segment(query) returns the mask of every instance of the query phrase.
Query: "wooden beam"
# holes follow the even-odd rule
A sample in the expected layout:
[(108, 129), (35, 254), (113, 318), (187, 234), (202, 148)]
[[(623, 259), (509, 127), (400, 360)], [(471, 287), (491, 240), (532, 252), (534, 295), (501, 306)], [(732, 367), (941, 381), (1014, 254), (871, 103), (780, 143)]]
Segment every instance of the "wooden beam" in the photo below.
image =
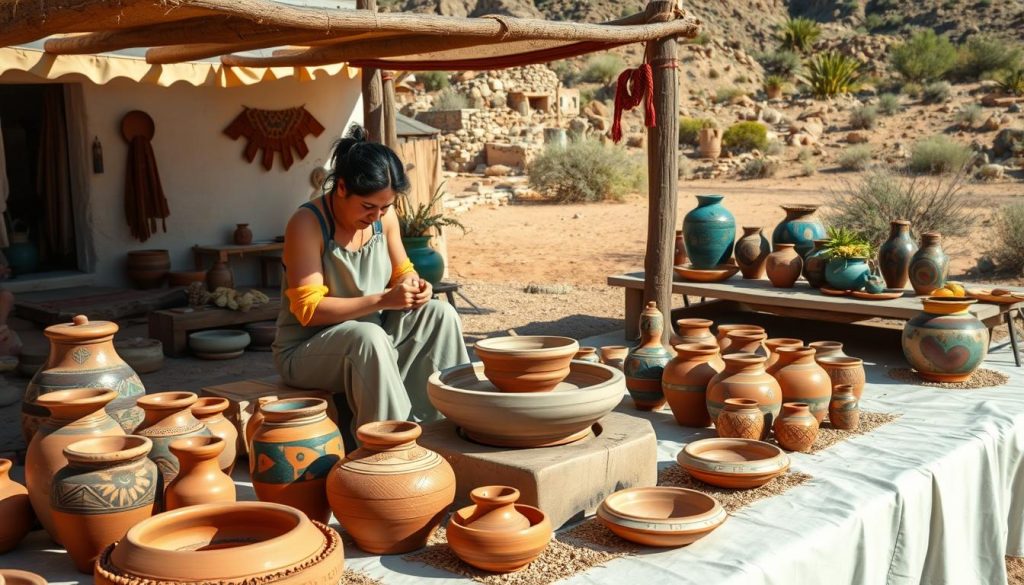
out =
[[(374, 68), (363, 68), (361, 72), (361, 81), (364, 119), (363, 124), (366, 130), (368, 139), (373, 142), (382, 143), (384, 139), (383, 100), (383, 88), (380, 69)], [(357, 8), (376, 17), (376, 0), (357, 0)]]
[(47, 40), (44, 46), (46, 52), (56, 54), (89, 54), (114, 51), (129, 48), (198, 43), (240, 43), (264, 37), (309, 32), (298, 29), (283, 31), (270, 29), (265, 25), (241, 18), (226, 16), (203, 16), (184, 20), (116, 30), (103, 31)]
[(166, 64), (197, 60), (226, 55), (238, 51), (249, 51), (280, 46), (286, 44), (317, 46), (323, 43), (353, 42), (358, 40), (388, 36), (396, 36), (398, 33), (333, 33), (329, 35), (319, 31), (301, 31), (280, 34), (274, 33), (249, 42), (232, 44), (207, 44), (175, 45), (150, 49), (146, 54), (147, 62), (153, 64)]

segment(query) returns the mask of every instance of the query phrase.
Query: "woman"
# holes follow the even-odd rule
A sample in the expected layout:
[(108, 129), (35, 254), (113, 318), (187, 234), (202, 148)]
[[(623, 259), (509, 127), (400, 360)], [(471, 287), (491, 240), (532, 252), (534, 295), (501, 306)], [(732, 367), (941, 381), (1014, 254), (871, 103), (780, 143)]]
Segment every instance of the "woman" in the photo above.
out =
[(399, 157), (387, 146), (366, 142), (364, 129), (355, 125), (335, 147), (325, 195), (300, 207), (287, 223), (283, 258), (287, 303), (283, 305), (277, 321), (278, 330), (273, 347), (276, 365), (285, 383), (296, 387), (328, 390), (337, 394), (342, 422), (352, 421), (352, 427), (384, 419), (430, 421), (440, 417), (426, 396), (426, 382), (432, 372), (469, 361), (457, 313), (452, 306), (432, 299), (432, 286), (416, 274), (402, 244), (398, 221), (393, 208), (397, 196), (410, 186)]

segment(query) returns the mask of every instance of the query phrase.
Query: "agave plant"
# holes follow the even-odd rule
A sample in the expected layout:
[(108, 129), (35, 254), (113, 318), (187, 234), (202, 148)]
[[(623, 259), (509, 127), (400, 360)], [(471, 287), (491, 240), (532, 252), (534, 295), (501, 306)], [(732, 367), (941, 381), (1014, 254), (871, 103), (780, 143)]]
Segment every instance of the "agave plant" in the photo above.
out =
[(780, 26), (779, 37), (783, 48), (805, 53), (811, 49), (815, 41), (821, 35), (821, 27), (814, 21), (804, 17), (798, 17), (789, 19)]
[(838, 94), (850, 92), (855, 86), (859, 77), (860, 62), (853, 58), (834, 51), (830, 51), (815, 56), (809, 59), (806, 65), (806, 72), (804, 79), (816, 97), (830, 97)]
[(438, 234), (445, 227), (459, 227), (465, 234), (465, 227), (458, 219), (434, 212), (435, 206), (440, 203), (446, 192), (444, 188), (446, 182), (442, 182), (432, 196), (429, 201), (413, 205), (407, 193), (401, 195), (396, 209), (400, 227), (401, 237), (422, 237), (432, 235), (430, 230), (436, 230)]

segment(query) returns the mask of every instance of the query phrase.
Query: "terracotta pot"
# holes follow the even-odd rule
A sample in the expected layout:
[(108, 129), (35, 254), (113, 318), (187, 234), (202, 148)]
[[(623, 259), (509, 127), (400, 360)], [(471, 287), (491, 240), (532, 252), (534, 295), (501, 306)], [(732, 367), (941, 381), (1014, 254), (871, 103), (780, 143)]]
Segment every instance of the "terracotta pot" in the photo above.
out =
[(481, 340), (475, 344), (474, 351), (484, 364), (486, 377), (499, 389), (506, 392), (545, 392), (553, 390), (569, 374), (571, 361), (579, 349), (579, 343), (572, 338), (553, 336), (507, 336)]
[(674, 330), (671, 336), (671, 342), (673, 346), (681, 344), (700, 343), (717, 343), (715, 336), (711, 333), (712, 321), (707, 319), (693, 318), (681, 319), (676, 321), (677, 334)]
[(819, 219), (814, 215), (819, 206), (805, 204), (781, 205), (786, 214), (785, 219), (776, 226), (772, 235), (772, 247), (777, 250), (780, 244), (793, 244), (797, 253), (801, 256), (806, 256), (813, 248), (813, 242), (817, 239), (823, 239), (827, 237), (826, 229)]
[(905, 220), (896, 220), (891, 222), (890, 234), (888, 238), (879, 249), (878, 256), (879, 268), (888, 288), (904, 289), (909, 279), (909, 269), (911, 260), (919, 248), (910, 234), (910, 222)]
[(809, 347), (813, 347), (816, 351), (816, 359), (827, 356), (846, 356), (843, 352), (843, 343), (836, 341), (816, 341), (808, 344)]
[(857, 430), (859, 426), (860, 413), (859, 400), (855, 394), (853, 386), (844, 384), (836, 387), (833, 392), (829, 405), (829, 420), (833, 428), (844, 430)]
[(739, 438), (757, 440), (764, 440), (767, 436), (768, 432), (763, 415), (756, 400), (741, 398), (729, 398), (724, 401), (724, 406), (715, 422), (716, 432), (720, 438)]
[(444, 517), (455, 496), (455, 475), (449, 463), (436, 453), (418, 445), (416, 440), (422, 432), (418, 423), (403, 421), (382, 421), (362, 425), (357, 430), (357, 438), (363, 445), (337, 464), (331, 471), (327, 484), (327, 495), (335, 516), (361, 549), (374, 554), (398, 554), (422, 548)]
[(855, 396), (859, 399), (862, 395), (866, 380), (866, 376), (862, 359), (846, 356), (828, 355), (821, 357), (816, 357), (816, 361), (825, 371), (828, 376), (833, 390), (839, 385), (852, 385)]
[(680, 266), (686, 263), (687, 259), (684, 240), (683, 231), (681, 229), (675, 231), (673, 266)]
[(545, 514), (537, 508), (516, 503), (519, 498), (519, 491), (514, 488), (503, 486), (487, 486), (473, 489), (469, 494), (474, 505), (460, 509), (453, 514), (447, 528), (447, 541), (453, 552), (461, 559), (472, 566), (488, 571), (504, 573), (520, 570), (541, 555), (549, 544), (553, 531), (551, 523)]
[(715, 159), (719, 158), (721, 151), (723, 131), (717, 128), (703, 128), (699, 130), (698, 141), (698, 152), (701, 158)]
[(718, 373), (724, 369), (724, 363), (721, 358), (717, 344), (681, 344), (674, 347), (678, 355), (667, 363), (663, 371), (662, 384), (664, 394), (678, 424), (690, 427), (708, 427), (711, 422), (706, 405), (706, 393), (708, 382)]
[(11, 460), (0, 458), (0, 517), (3, 521), (0, 525), (0, 555), (15, 548), (30, 530), (34, 522), (34, 518), (28, 493), (26, 488), (9, 477), (9, 472), (12, 466)]
[(717, 420), (727, 398), (747, 398), (756, 400), (765, 419), (766, 428), (770, 428), (781, 408), (782, 394), (778, 381), (764, 370), (765, 357), (752, 354), (741, 353), (723, 356), (726, 368), (709, 382), (707, 396), (707, 409), (712, 420)]
[(780, 86), (770, 86), (765, 88), (766, 95), (767, 99), (771, 100), (780, 99), (783, 94), (783, 88)]
[(175, 440), (168, 447), (179, 463), (179, 473), (167, 487), (164, 497), (164, 509), (169, 510), (201, 504), (236, 501), (236, 490), (232, 479), (221, 470), (218, 459), (225, 446), (225, 442), (222, 438), (214, 436), (197, 436)]
[(153, 250), (136, 250), (127, 252), (126, 270), (128, 277), (137, 288), (144, 289), (158, 288), (162, 286), (168, 274), (171, 265), (169, 251), (164, 249), (155, 249)]
[(827, 413), (832, 390), (832, 383), (826, 371), (815, 362), (815, 349), (805, 346), (799, 347), (784, 347), (778, 349), (778, 360), (770, 373), (780, 383), (783, 402), (798, 402), (807, 404), (819, 424)]
[(825, 239), (820, 239), (813, 242), (813, 249), (805, 256), (802, 270), (802, 274), (805, 279), (812, 288), (819, 288), (826, 283), (826, 270), (829, 259), (825, 256), (824, 247), (828, 244), (829, 240)]
[(224, 442), (224, 447), (218, 458), (219, 466), (229, 477), (233, 469), (237, 458), (237, 447), (238, 433), (235, 425), (226, 419), (223, 414), (231, 404), (226, 398), (214, 397), (198, 398), (191, 408), (192, 414), (209, 429), (213, 436), (220, 437)]
[(264, 415), (262, 411), (263, 406), (277, 400), (277, 396), (266, 396), (258, 398), (254, 406), (254, 411), (248, 420), (244, 429), (245, 438), (247, 453), (249, 453), (251, 460), (252, 446), (252, 438), (261, 425), (264, 419)]
[(221, 287), (234, 288), (234, 284), (233, 273), (225, 262), (218, 261), (207, 271), (206, 280), (207, 289), (212, 292)]
[(286, 506), (259, 502), (237, 502), (229, 504), (208, 504), (188, 507), (156, 515), (132, 527), (122, 540), (104, 550), (97, 561), (94, 574), (96, 585), (214, 584), (221, 585), (338, 585), (344, 569), (343, 547), (339, 535), (331, 528), (310, 520), (299, 511)]
[(179, 471), (179, 462), (169, 447), (172, 442), (178, 439), (196, 436), (212, 436), (210, 430), (192, 414), (191, 408), (197, 401), (196, 394), (189, 392), (163, 392), (142, 397), (137, 402), (144, 411), (144, 419), (134, 433), (152, 439), (153, 445), (148, 457), (155, 462), (160, 470), (163, 490), (175, 478)]
[(731, 341), (728, 337), (728, 333), (738, 330), (751, 330), (764, 333), (765, 332), (764, 328), (756, 325), (742, 324), (722, 324), (717, 326), (716, 338), (720, 347), (723, 352), (727, 349), (731, 343)]
[(626, 385), (637, 410), (651, 411), (661, 409), (666, 402), (661, 383), (664, 366), (673, 358), (661, 343), (664, 327), (664, 318), (655, 301), (649, 301), (640, 318), (640, 329), (641, 339), (639, 345), (631, 349), (625, 361), (623, 370), (626, 377)]
[(910, 365), (925, 379), (940, 382), (957, 382), (967, 380), (983, 361), (987, 354), (989, 339), (988, 329), (969, 310), (970, 305), (978, 302), (974, 299), (940, 297), (923, 299), (924, 310), (905, 323), (901, 339), (904, 355)]
[(0, 569), (0, 585), (48, 585), (48, 581), (39, 575), (25, 571), (10, 569)]
[(920, 249), (913, 254), (908, 269), (908, 277), (916, 295), (929, 295), (933, 291), (945, 285), (948, 276), (949, 266), (949, 258), (941, 248), (941, 234), (931, 232), (922, 234)]
[(59, 542), (50, 508), (50, 493), (54, 474), (68, 463), (63, 449), (71, 444), (84, 439), (106, 436), (124, 436), (124, 431), (104, 409), (117, 395), (114, 391), (102, 389), (72, 389), (52, 392), (39, 397), (38, 403), (49, 411), (50, 415), (38, 429), (29, 445), (26, 456), (25, 479), (33, 509), (43, 526), (54, 540)]
[(767, 358), (768, 352), (764, 344), (767, 336), (765, 332), (753, 330), (740, 329), (731, 331), (727, 334), (727, 342), (722, 352), (722, 356), (735, 353), (751, 353), (763, 356)]
[(253, 436), (249, 461), (249, 467), (254, 489), (260, 500), (290, 505), (303, 511), (312, 519), (325, 523), (329, 520), (331, 511), (329, 507), (325, 487), (330, 470), (346, 453), (337, 425), (328, 418), (326, 401), (318, 398), (288, 398), (265, 404), (262, 409), (265, 419)]
[(252, 243), (253, 239), (253, 234), (247, 223), (236, 224), (236, 228), (233, 234), (233, 243), (237, 245), (248, 245)]
[(581, 347), (572, 359), (594, 363), (600, 363), (600, 358), (597, 354), (597, 347)]
[(791, 338), (772, 338), (764, 340), (764, 345), (768, 353), (768, 360), (765, 364), (766, 371), (772, 373), (772, 369), (774, 365), (778, 360), (777, 350), (782, 347), (802, 347), (804, 344), (802, 340)]
[(791, 288), (800, 277), (803, 266), (803, 259), (796, 250), (794, 244), (777, 244), (774, 251), (769, 255), (766, 261), (766, 273), (772, 285), (778, 288)]
[(51, 497), (53, 518), (59, 538), (81, 573), (92, 574), (95, 561), (104, 548), (121, 539), (130, 528), (153, 514), (156, 504), (159, 480), (156, 465), (146, 457), (153, 444), (148, 438), (132, 435), (117, 437), (105, 437), (78, 441), (64, 448), (68, 464), (54, 476)]
[(245, 326), (246, 332), (250, 335), (251, 343), (247, 349), (257, 351), (271, 351), (273, 343), (276, 337), (277, 329), (276, 322), (271, 320), (252, 323)]
[(613, 345), (611, 346), (602, 346), (600, 349), (600, 357), (601, 363), (622, 371), (625, 359), (629, 352), (629, 348), (625, 346)]
[(761, 226), (743, 226), (743, 235), (736, 243), (734, 253), (736, 261), (745, 279), (764, 279), (767, 258), (771, 251), (769, 240), (763, 235)]
[(30, 443), (35, 430), (47, 415), (45, 408), (35, 404), (37, 397), (46, 393), (71, 388), (108, 388), (116, 391), (116, 398), (106, 407), (110, 416), (119, 423), (125, 433), (131, 433), (142, 420), (142, 410), (136, 406), (137, 398), (145, 394), (145, 389), (137, 374), (119, 357), (111, 341), (119, 326), (109, 321), (90, 321), (83, 315), (76, 315), (72, 322), (47, 327), (44, 332), (50, 342), (50, 352), (45, 365), (33, 377), (26, 390), (22, 408), (22, 428), (26, 443)]
[(773, 428), (776, 440), (780, 446), (787, 450), (794, 451), (809, 452), (818, 434), (819, 422), (811, 412), (808, 404), (796, 402), (785, 402), (782, 407), (782, 411), (779, 417), (774, 423)]

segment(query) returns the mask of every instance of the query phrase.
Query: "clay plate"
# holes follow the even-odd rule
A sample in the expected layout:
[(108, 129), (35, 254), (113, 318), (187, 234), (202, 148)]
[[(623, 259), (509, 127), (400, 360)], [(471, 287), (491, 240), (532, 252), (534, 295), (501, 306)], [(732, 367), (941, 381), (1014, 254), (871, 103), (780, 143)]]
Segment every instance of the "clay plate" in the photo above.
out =
[(969, 289), (965, 291), (966, 297), (973, 298), (984, 302), (1000, 304), (1014, 304), (1024, 302), (1024, 293), (1018, 292), (1012, 292), (1007, 295), (993, 295), (990, 289)]
[(888, 289), (882, 293), (871, 293), (864, 291), (851, 291), (851, 294), (854, 298), (866, 300), (890, 300), (900, 298), (903, 296), (905, 291), (901, 289)]
[(189, 335), (188, 340), (189, 348), (196, 354), (202, 353), (206, 354), (239, 352), (249, 345), (251, 341), (250, 335), (246, 331), (227, 329), (215, 329), (195, 332)]
[(777, 446), (757, 440), (734, 438), (714, 438), (695, 441), (687, 445), (677, 456), (677, 461), (681, 467), (697, 479), (716, 486), (735, 489), (744, 489), (758, 487), (787, 471), (790, 465), (790, 458)]
[(834, 289), (827, 287), (822, 286), (819, 289), (820, 292), (828, 296), (846, 296), (850, 291)]
[(646, 546), (669, 547), (687, 545), (705, 536), (723, 523), (728, 516), (720, 503), (713, 498), (695, 490), (673, 487), (641, 487), (621, 490), (608, 496), (598, 509), (597, 516), (611, 531), (620, 537)]
[(139, 110), (129, 111), (122, 119), (121, 132), (125, 141), (130, 143), (135, 137), (139, 136), (148, 140), (152, 139), (155, 133), (155, 124), (153, 120), (146, 112)]
[(691, 264), (686, 264), (673, 267), (676, 275), (685, 280), (697, 282), (718, 282), (726, 280), (734, 275), (739, 271), (739, 266), (732, 264), (721, 264), (712, 269), (699, 269), (693, 268)]

